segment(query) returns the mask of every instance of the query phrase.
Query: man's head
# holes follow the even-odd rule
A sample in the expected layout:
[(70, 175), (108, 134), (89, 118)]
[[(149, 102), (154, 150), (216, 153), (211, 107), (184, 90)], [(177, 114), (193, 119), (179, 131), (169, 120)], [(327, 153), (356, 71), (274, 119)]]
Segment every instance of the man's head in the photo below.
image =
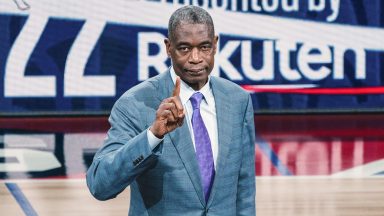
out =
[(171, 56), (173, 67), (177, 75), (186, 83), (196, 90), (199, 90), (206, 83), (214, 65), (214, 56), (216, 52), (216, 47), (218, 39), (215, 35), (213, 22), (211, 17), (204, 9), (194, 6), (184, 6), (173, 13), (169, 21), (168, 30), (168, 37), (165, 41), (168, 56)]

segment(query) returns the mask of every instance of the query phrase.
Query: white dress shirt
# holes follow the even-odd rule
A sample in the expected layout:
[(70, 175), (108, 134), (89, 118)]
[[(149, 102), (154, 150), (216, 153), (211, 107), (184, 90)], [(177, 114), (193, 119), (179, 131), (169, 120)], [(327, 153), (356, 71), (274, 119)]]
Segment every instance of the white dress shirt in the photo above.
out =
[[(217, 126), (216, 109), (214, 97), (212, 91), (210, 84), (210, 76), (207, 83), (198, 91), (196, 91), (187, 84), (181, 80), (180, 91), (180, 99), (183, 106), (185, 110), (185, 116), (184, 123), (187, 123), (195, 150), (196, 152), (196, 147), (194, 139), (194, 134), (191, 121), (193, 112), (192, 105), (189, 99), (195, 92), (199, 92), (203, 94), (204, 98), (201, 103), (200, 108), (200, 112), (209, 135), (210, 139), (214, 162), (215, 168), (218, 154), (218, 135)], [(147, 132), (148, 140), (151, 149), (154, 149), (162, 140), (153, 135), (153, 134), (148, 128)], [(172, 66), (170, 69), (172, 79), (175, 84), (176, 78), (176, 74)]]

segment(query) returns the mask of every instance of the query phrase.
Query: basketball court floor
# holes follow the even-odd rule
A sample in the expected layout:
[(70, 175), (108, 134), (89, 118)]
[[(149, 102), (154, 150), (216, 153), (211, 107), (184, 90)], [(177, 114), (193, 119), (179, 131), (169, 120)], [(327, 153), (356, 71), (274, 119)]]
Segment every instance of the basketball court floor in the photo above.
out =
[[(384, 114), (368, 114), (350, 115), (330, 114), (328, 115), (255, 115), (257, 138), (255, 152), (256, 158), (256, 203), (258, 216), (307, 216), (318, 215), (337, 216), (341, 215), (384, 216)], [(129, 208), (129, 188), (113, 200), (101, 202), (94, 199), (87, 190), (84, 176), (95, 152), (101, 145), (109, 125), (105, 116), (71, 117), (0, 117), (0, 215), (56, 215), (126, 215)]]

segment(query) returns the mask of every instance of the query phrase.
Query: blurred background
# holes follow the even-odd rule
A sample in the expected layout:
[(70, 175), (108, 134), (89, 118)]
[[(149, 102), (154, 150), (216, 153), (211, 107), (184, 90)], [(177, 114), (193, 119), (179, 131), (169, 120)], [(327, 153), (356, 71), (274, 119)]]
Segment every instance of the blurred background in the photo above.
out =
[(187, 3), (206, 8), (213, 18), (219, 41), (213, 74), (235, 82), (251, 94), (255, 113), (256, 134), (255, 163), (257, 187), (257, 215), (384, 215), (384, 208), (381, 202), (384, 198), (384, 3), (379, 0), (189, 0), (117, 0), (103, 1), (82, 0), (0, 0), (0, 201), (0, 215), (126, 215), (129, 207), (129, 188), (113, 201), (101, 202), (94, 200), (86, 189), (84, 175), (95, 153), (102, 143), (109, 126), (107, 119), (114, 102), (128, 89), (145, 80), (167, 70), (171, 63), (167, 57), (163, 40), (167, 34), (168, 19), (175, 9)]

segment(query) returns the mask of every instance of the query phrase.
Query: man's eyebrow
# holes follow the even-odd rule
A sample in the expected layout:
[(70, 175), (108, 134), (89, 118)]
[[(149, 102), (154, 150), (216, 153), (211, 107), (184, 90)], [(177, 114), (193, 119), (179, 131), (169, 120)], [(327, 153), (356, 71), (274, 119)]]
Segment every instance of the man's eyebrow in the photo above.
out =
[(200, 45), (207, 45), (207, 44), (211, 45), (212, 43), (212, 41), (208, 40), (206, 41), (204, 41), (199, 44)]
[[(176, 43), (176, 46), (191, 46), (191, 43), (183, 41)], [(204, 41), (198, 44), (198, 46), (205, 45), (211, 45), (212, 43), (213, 42), (209, 40), (205, 40), (207, 41)]]
[(182, 41), (177, 43), (176, 42), (176, 46), (184, 46), (182, 45), (190, 46), (191, 44), (187, 42)]

